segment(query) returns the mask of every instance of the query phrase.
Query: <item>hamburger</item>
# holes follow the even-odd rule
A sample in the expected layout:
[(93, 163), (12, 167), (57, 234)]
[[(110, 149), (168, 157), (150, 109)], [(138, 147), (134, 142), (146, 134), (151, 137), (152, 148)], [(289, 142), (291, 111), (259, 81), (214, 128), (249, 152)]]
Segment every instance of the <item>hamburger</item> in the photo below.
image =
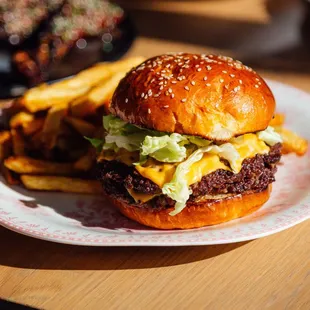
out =
[(272, 184), (275, 180), (276, 166), (281, 156), (281, 138), (269, 124), (275, 112), (275, 99), (265, 81), (254, 71), (240, 62), (224, 56), (178, 53), (162, 55), (152, 58), (131, 70), (119, 84), (112, 98), (109, 115), (104, 117), (105, 134), (102, 140), (91, 140), (99, 151), (98, 160), (99, 176), (106, 196), (125, 216), (147, 226), (163, 229), (187, 229), (222, 223), (252, 213), (263, 205), (269, 198)]

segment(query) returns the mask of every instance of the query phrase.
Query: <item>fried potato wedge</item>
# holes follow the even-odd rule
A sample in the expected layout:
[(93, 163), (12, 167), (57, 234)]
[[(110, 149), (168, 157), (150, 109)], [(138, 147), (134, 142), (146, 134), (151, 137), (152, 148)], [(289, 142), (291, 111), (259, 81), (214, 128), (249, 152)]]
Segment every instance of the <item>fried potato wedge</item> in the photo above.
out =
[(300, 156), (304, 155), (307, 151), (308, 147), (308, 141), (304, 139), (297, 134), (285, 128), (281, 127), (275, 127), (275, 129), (281, 136), (283, 140), (282, 154), (294, 153)]
[(25, 112), (19, 112), (10, 119), (10, 127), (12, 128), (16, 128), (22, 126), (26, 123), (33, 121), (35, 117), (33, 116), (35, 115)]
[(92, 147), (90, 147), (87, 153), (77, 160), (74, 164), (74, 168), (78, 170), (84, 171), (86, 172), (91, 170), (91, 169), (94, 165), (96, 161), (96, 153), (94, 148)]
[[(136, 57), (132, 57), (123, 59), (116, 62), (114, 62), (108, 63), (108, 64), (108, 68), (110, 71), (111, 72), (115, 74), (121, 71), (128, 71), (134, 67), (142, 63), (145, 59), (144, 57), (138, 56)], [(98, 66), (104, 65), (107, 64), (107, 63), (99, 63)]]
[(0, 171), (1, 173), (4, 177), (6, 181), (9, 185), (16, 185), (20, 184), (20, 180), (8, 169), (2, 164), (0, 166)]
[(58, 176), (38, 176), (22, 175), (21, 180), (24, 185), (28, 189), (34, 190), (55, 191), (59, 191), (63, 192), (72, 193), (91, 194), (96, 195), (102, 194), (102, 188), (100, 182), (92, 180), (87, 180), (75, 178), (71, 178)]
[(67, 163), (58, 163), (49, 161), (39, 160), (24, 156), (14, 156), (7, 158), (4, 162), (5, 167), (17, 173), (22, 174), (29, 174), (52, 175), (61, 175), (65, 176), (70, 175), (75, 175), (76, 171), (73, 166), (73, 164)]
[(274, 126), (272, 127), (278, 126), (282, 126), (284, 124), (285, 120), (285, 115), (281, 113), (276, 113), (270, 123), (270, 126)]
[(13, 154), (17, 156), (24, 156), (26, 152), (26, 143), (24, 138), (20, 131), (16, 129), (12, 129), (11, 131), (12, 143), (13, 150)]
[(41, 137), (43, 143), (46, 147), (47, 149), (51, 149), (56, 145), (59, 132), (60, 132), (61, 125), (63, 118), (67, 115), (68, 111), (68, 106), (65, 102), (61, 104), (53, 107), (49, 110), (46, 118), (44, 124)]
[(1, 162), (6, 158), (9, 156), (10, 156), (12, 143), (11, 135), (10, 131), (4, 131), (0, 132), (0, 162)]
[(95, 87), (85, 96), (84, 96), (82, 101), (80, 98), (70, 104), (70, 110), (73, 116), (78, 117), (84, 117), (93, 114), (100, 106), (105, 105), (107, 110), (109, 106), (109, 102), (111, 99), (114, 92), (120, 81), (125, 75), (126, 71), (122, 72), (119, 72), (99, 85)]
[(145, 60), (141, 57), (134, 57), (111, 63), (103, 63), (96, 66), (93, 68), (99, 68), (104, 65), (110, 72), (110, 76), (90, 90), (87, 94), (72, 101), (70, 105), (70, 109), (73, 116), (78, 117), (84, 117), (89, 115), (95, 112), (97, 108), (103, 105), (106, 105), (106, 111), (109, 105), (109, 101), (112, 97), (113, 93), (120, 81), (126, 74), (131, 68), (139, 64)]
[(88, 95), (88, 102), (92, 105), (95, 110), (104, 104), (107, 112), (114, 92), (118, 85), (121, 79), (126, 75), (126, 71), (122, 72), (116, 73), (113, 77), (109, 79), (104, 83), (101, 84), (93, 89)]
[(75, 130), (79, 132), (82, 136), (93, 137), (94, 133), (95, 133), (96, 127), (89, 123), (81, 119), (68, 116), (67, 115), (64, 119), (64, 121), (72, 126)]
[(48, 109), (56, 105), (64, 103), (68, 103), (74, 99), (81, 96), (86, 93), (90, 90), (90, 86), (86, 85), (80, 85), (75, 88), (71, 88), (67, 86), (67, 80), (61, 82), (50, 85), (44, 84), (37, 87), (33, 88), (26, 92), (22, 100), (23, 103), (26, 109), (32, 113)]
[(43, 118), (39, 118), (37, 119), (33, 119), (32, 121), (24, 123), (22, 127), (23, 127), (23, 131), (24, 135), (29, 136), (33, 135), (34, 134), (43, 128), (45, 121), (45, 119)]

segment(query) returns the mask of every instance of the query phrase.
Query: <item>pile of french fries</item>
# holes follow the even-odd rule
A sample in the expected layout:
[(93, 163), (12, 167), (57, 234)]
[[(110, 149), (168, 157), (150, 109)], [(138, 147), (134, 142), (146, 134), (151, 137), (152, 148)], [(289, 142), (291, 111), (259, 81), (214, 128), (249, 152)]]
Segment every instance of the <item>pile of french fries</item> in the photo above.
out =
[(308, 147), (308, 141), (300, 136), (294, 132), (284, 127), (285, 118), (285, 114), (278, 113), (277, 115), (276, 113), (270, 124), (270, 126), (274, 127), (276, 132), (278, 132), (281, 136), (283, 140), (282, 145), (282, 154), (285, 154), (294, 153), (299, 156), (303, 156), (307, 151)]
[(10, 185), (22, 184), (27, 188), (33, 190), (56, 191), (90, 194), (98, 194), (102, 192), (100, 184), (94, 178), (95, 154), (93, 149), (84, 137), (94, 138), (102, 136), (102, 116), (107, 113), (110, 100), (119, 82), (131, 68), (143, 62), (143, 57), (135, 57), (111, 63), (100, 63), (72, 77), (50, 85), (44, 84), (29, 90), (24, 95), (3, 111), (8, 121), (7, 129), (0, 132), (0, 171)]
[[(100, 138), (102, 134), (102, 116), (108, 112), (109, 103), (115, 89), (120, 81), (131, 68), (143, 62), (143, 57), (135, 57), (112, 63), (100, 63), (72, 77), (50, 85), (44, 84), (27, 91), (23, 97), (16, 100), (8, 107), (3, 110), (8, 120), (7, 129), (0, 132), (0, 171), (9, 185), (23, 184), (28, 190), (58, 191), (89, 194), (98, 194), (102, 192), (100, 183), (95, 180), (93, 171), (96, 162), (94, 149), (84, 137)], [(300, 156), (306, 153), (308, 145), (307, 141), (296, 134), (283, 127), (285, 116), (277, 113), (270, 123), (283, 138), (283, 154), (294, 153)]]

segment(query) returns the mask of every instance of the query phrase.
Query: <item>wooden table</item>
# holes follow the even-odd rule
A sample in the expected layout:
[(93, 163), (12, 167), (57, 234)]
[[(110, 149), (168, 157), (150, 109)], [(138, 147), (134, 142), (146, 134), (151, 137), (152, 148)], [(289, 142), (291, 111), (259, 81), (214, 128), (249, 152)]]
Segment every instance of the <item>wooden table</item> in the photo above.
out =
[[(77, 247), (50, 243), (29, 238), (0, 228), (0, 298), (44, 309), (229, 309), (310, 309), (310, 227), (308, 221), (286, 231), (261, 239), (243, 243), (213, 246), (167, 248), (103, 248)], [(239, 56), (243, 59), (247, 59), (266, 77), (285, 82), (310, 92), (310, 75), (306, 58), (291, 56), (280, 49), (297, 50), (304, 57), (308, 52), (301, 51), (295, 43), (284, 36), (282, 43), (276, 42), (268, 51), (250, 52), (254, 36), (263, 44), (271, 41), (267, 26), (277, 27), (275, 20), (281, 23), (281, 16), (285, 16), (285, 21), (297, 21), (287, 16), (287, 6), (292, 5), (292, 13), (298, 7), (291, 1), (268, 1), (269, 15), (260, 0), (216, 1), (146, 1), (123, 3), (131, 9), (141, 35), (129, 54), (149, 56), (169, 51), (216, 52)], [(178, 25), (184, 36), (170, 32)], [(212, 29), (211, 24), (222, 25), (220, 29)], [(153, 29), (143, 29), (149, 25), (153, 21)], [(212, 40), (212, 33), (219, 37)], [(237, 46), (231, 38), (237, 39)], [(247, 45), (247, 37), (252, 43)]]

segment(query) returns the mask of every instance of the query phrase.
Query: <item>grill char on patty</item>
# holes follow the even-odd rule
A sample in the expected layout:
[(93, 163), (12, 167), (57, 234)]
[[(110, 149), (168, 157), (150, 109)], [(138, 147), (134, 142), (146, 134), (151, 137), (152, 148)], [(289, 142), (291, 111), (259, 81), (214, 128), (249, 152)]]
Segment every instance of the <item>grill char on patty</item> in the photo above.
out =
[[(242, 168), (238, 174), (235, 174), (230, 171), (219, 169), (203, 177), (200, 182), (191, 185), (192, 193), (189, 200), (194, 201), (203, 196), (208, 195), (214, 196), (218, 195), (235, 194), (239, 194), (247, 192), (260, 192), (266, 189), (270, 183), (275, 181), (274, 175), (277, 169), (275, 164), (279, 162), (281, 155), (281, 144), (279, 143), (270, 148), (269, 154), (260, 155), (244, 160), (242, 164)], [(160, 187), (150, 180), (141, 176), (134, 168), (117, 161), (104, 161), (98, 165), (99, 177), (107, 194), (118, 199), (125, 200), (131, 204), (141, 207), (150, 207), (155, 209), (173, 207), (175, 203), (172, 199), (162, 194)], [(131, 189), (138, 193), (158, 195), (147, 203), (136, 203), (126, 190)]]

